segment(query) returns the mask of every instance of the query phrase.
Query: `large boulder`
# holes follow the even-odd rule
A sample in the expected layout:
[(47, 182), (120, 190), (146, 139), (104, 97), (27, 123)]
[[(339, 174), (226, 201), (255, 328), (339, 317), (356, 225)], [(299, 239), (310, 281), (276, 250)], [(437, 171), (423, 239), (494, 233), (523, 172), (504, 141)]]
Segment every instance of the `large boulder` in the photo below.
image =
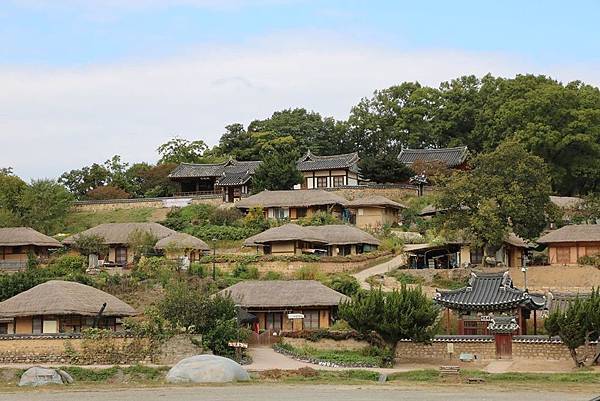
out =
[(18, 386), (38, 386), (50, 384), (56, 384), (73, 383), (73, 378), (65, 372), (53, 369), (40, 367), (32, 367), (23, 373)]
[(239, 381), (246, 381), (250, 380), (248, 373), (244, 370), (240, 364), (230, 359), (213, 355), (196, 355), (182, 360), (170, 369), (166, 377), (167, 382), (172, 383), (185, 383), (189, 382), (198, 383), (223, 383)]

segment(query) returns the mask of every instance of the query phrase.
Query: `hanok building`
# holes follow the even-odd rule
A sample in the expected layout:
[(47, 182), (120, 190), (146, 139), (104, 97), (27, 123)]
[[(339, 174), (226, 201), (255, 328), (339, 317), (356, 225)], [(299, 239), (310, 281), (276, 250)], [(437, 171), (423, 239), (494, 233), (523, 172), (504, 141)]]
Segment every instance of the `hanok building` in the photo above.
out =
[(51, 280), (16, 295), (0, 303), (0, 334), (12, 334), (31, 335), (80, 332), (84, 329), (94, 327), (117, 331), (121, 330), (124, 317), (137, 315), (132, 307), (115, 297), (95, 288), (75, 282)]
[(87, 236), (92, 235), (104, 238), (104, 243), (108, 248), (108, 253), (105, 255), (97, 255), (102, 261), (101, 265), (109, 267), (126, 267), (132, 264), (134, 260), (134, 250), (130, 249), (132, 240), (135, 235), (149, 235), (158, 240), (178, 234), (177, 232), (173, 230), (156, 223), (104, 223), (64, 239), (63, 244), (73, 248), (76, 244), (77, 239), (81, 236)]
[(62, 248), (62, 244), (54, 238), (45, 235), (29, 227), (16, 227), (12, 228), (0, 228), (0, 270), (17, 270), (26, 267), (30, 255), (34, 256), (38, 261), (43, 262), (48, 258), (50, 250), (55, 249)]
[(309, 151), (297, 161), (297, 167), (304, 177), (302, 183), (296, 186), (295, 189), (303, 189), (330, 188), (346, 186), (355, 186), (359, 184), (360, 178), (360, 170), (358, 166), (359, 158), (358, 153), (353, 153), (325, 156), (318, 156)]
[(342, 256), (359, 254), (375, 250), (381, 242), (371, 235), (353, 226), (345, 225), (301, 226), (294, 224), (287, 224), (282, 226), (272, 228), (249, 238), (245, 240), (244, 246), (251, 247), (256, 247), (258, 252), (265, 254), (282, 255), (311, 254), (317, 254), (331, 256)]
[(159, 240), (155, 245), (155, 249), (162, 251), (168, 259), (174, 259), (178, 260), (183, 257), (187, 258), (190, 262), (194, 262), (202, 256), (210, 251), (210, 247), (202, 240), (186, 233), (179, 233), (179, 232)]
[(425, 163), (440, 163), (449, 168), (456, 169), (465, 169), (468, 155), (468, 149), (465, 145), (460, 147), (446, 148), (416, 149), (412, 149), (406, 148), (402, 149), (398, 157), (398, 160), (409, 167), (418, 162)]
[(347, 201), (346, 199), (333, 193), (321, 190), (293, 190), (271, 191), (266, 190), (236, 202), (235, 206), (243, 211), (247, 211), (252, 208), (262, 207), (266, 217), (272, 219), (283, 219), (296, 220), (303, 217), (309, 217), (319, 211), (329, 212), (338, 217), (342, 217), (343, 208)]
[(450, 310), (458, 314), (458, 335), (486, 335), (490, 334), (488, 326), (494, 316), (515, 316), (518, 326), (518, 335), (527, 335), (527, 320), (531, 318), (533, 311), (533, 319), (534, 335), (537, 331), (537, 316), (536, 311), (543, 309), (546, 305), (545, 297), (534, 295), (514, 287), (508, 272), (500, 273), (491, 273), (473, 272), (466, 287), (457, 290), (441, 291), (436, 291), (434, 301), (447, 309), (447, 317), (450, 321)]
[(337, 311), (338, 305), (349, 298), (329, 288), (317, 281), (307, 280), (267, 280), (265, 281), (243, 281), (221, 291), (220, 295), (229, 296), (240, 307), (258, 318), (258, 330), (277, 333), (283, 331), (317, 330), (329, 328), (334, 321)]
[(179, 186), (178, 194), (183, 195), (199, 195), (222, 194), (224, 202), (233, 202), (245, 196), (250, 193), (252, 178), (256, 169), (261, 162), (259, 161), (238, 161), (231, 159), (225, 162), (214, 164), (202, 164), (182, 163), (169, 174), (169, 178)]
[(407, 207), (399, 203), (382, 196), (376, 195), (355, 199), (347, 203), (346, 206), (351, 212), (351, 222), (361, 228), (377, 228), (386, 225), (392, 225), (400, 223), (400, 213), (402, 209), (406, 209)]
[(600, 224), (580, 224), (578, 225), (568, 225), (556, 230), (552, 231), (541, 237), (535, 242), (548, 246), (548, 257), (550, 265), (577, 265), (580, 257), (600, 255)]

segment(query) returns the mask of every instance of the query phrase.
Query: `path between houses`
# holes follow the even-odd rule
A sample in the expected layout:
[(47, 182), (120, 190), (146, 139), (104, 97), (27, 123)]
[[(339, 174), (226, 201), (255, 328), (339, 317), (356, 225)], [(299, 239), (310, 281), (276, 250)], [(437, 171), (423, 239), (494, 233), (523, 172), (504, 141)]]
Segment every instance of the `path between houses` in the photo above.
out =
[(352, 276), (356, 278), (363, 289), (369, 289), (370, 285), (365, 281), (370, 277), (379, 274), (384, 274), (388, 272), (401, 266), (404, 259), (402, 255), (399, 255), (386, 262), (377, 265), (354, 274)]

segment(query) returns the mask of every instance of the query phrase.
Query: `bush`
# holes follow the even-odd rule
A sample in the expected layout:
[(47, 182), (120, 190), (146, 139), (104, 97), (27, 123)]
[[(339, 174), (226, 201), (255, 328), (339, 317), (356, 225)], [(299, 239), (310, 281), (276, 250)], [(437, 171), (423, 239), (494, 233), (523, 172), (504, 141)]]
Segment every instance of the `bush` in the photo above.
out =
[(207, 241), (211, 241), (212, 239), (221, 240), (241, 240), (249, 237), (257, 233), (255, 230), (247, 227), (227, 226), (208, 225), (201, 226), (192, 226), (183, 230), (187, 233)]
[(233, 207), (228, 208), (217, 208), (213, 213), (212, 217), (210, 218), (211, 224), (216, 225), (225, 225), (223, 226), (231, 225), (238, 225), (243, 216), (239, 209)]
[(249, 209), (246, 215), (243, 220), (244, 226), (257, 232), (261, 232), (271, 227), (268, 220), (265, 216), (263, 208), (259, 207), (255, 207)]
[(360, 289), (360, 284), (356, 278), (346, 273), (340, 273), (332, 276), (328, 279), (324, 281), (324, 284), (333, 289), (343, 294), (348, 296), (352, 296), (356, 294)]
[(238, 263), (235, 267), (232, 273), (233, 277), (239, 278), (245, 280), (254, 280), (259, 278), (259, 273), (257, 267), (250, 267), (242, 263)]
[(390, 272), (389, 271), (388, 275), (395, 278), (399, 283), (404, 284), (417, 284), (421, 285), (425, 283), (425, 279), (424, 278), (412, 275), (399, 270), (394, 270)]
[(114, 186), (107, 185), (105, 186), (97, 187), (91, 190), (86, 193), (86, 197), (91, 200), (100, 200), (123, 199), (127, 199), (132, 197), (129, 193), (122, 189)]
[(282, 275), (280, 272), (272, 271), (267, 271), (262, 278), (264, 280), (281, 280), (283, 276)]
[(578, 264), (583, 265), (593, 266), (597, 268), (600, 268), (600, 255), (595, 255), (591, 256), (589, 255), (585, 255), (587, 256), (583, 256), (578, 259)]
[(207, 277), (208, 271), (207, 266), (203, 264), (196, 262), (195, 262), (191, 264), (189, 269), (188, 272), (190, 275), (194, 275), (203, 278)]
[(324, 278), (322, 272), (320, 271), (318, 266), (314, 265), (304, 265), (299, 268), (295, 273), (295, 279), (300, 280), (320, 280)]
[(86, 258), (82, 256), (67, 255), (63, 255), (49, 262), (48, 267), (54, 270), (57, 274), (81, 273), (85, 273), (87, 266), (87, 262)]
[(329, 212), (322, 211), (318, 211), (310, 216), (309, 216), (298, 219), (298, 224), (305, 226), (317, 226), (337, 224), (341, 224), (340, 220)]

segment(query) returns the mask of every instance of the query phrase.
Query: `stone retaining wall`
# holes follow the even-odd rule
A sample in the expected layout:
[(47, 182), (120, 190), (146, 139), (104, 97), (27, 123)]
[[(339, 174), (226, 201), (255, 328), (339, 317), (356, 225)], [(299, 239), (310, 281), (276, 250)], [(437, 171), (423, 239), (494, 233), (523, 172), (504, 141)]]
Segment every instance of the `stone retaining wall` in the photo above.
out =
[[(568, 349), (562, 342), (529, 342), (517, 340), (513, 340), (512, 350), (513, 352), (513, 359), (531, 359), (554, 360), (573, 360)], [(578, 348), (577, 353), (579, 356), (583, 355), (585, 351), (585, 346)], [(589, 355), (593, 355), (595, 348), (593, 345), (588, 348)]]
[[(74, 203), (73, 207), (73, 211), (86, 212), (107, 211), (111, 210), (128, 209), (153, 208), (158, 209), (165, 207), (163, 200), (172, 199), (170, 198), (141, 198), (139, 199), (126, 199), (99, 201), (79, 201)], [(221, 195), (212, 196), (192, 197), (191, 204), (209, 204), (217, 206), (224, 204)]]
[[(421, 360), (444, 361), (457, 360), (461, 353), (469, 353), (475, 355), (478, 360), (489, 360), (496, 359), (496, 350), (493, 338), (474, 341), (462, 340), (464, 341), (440, 341), (436, 340), (430, 345), (415, 343), (408, 341), (402, 341), (398, 343), (396, 350), (396, 358), (400, 360)], [(453, 348), (453, 354), (448, 353), (449, 347)]]
[(321, 339), (318, 341), (312, 341), (302, 338), (283, 337), (283, 343), (288, 344), (296, 348), (311, 348), (321, 350), (360, 350), (369, 346), (369, 343), (365, 341), (358, 341), (354, 339), (341, 340), (325, 339)]

